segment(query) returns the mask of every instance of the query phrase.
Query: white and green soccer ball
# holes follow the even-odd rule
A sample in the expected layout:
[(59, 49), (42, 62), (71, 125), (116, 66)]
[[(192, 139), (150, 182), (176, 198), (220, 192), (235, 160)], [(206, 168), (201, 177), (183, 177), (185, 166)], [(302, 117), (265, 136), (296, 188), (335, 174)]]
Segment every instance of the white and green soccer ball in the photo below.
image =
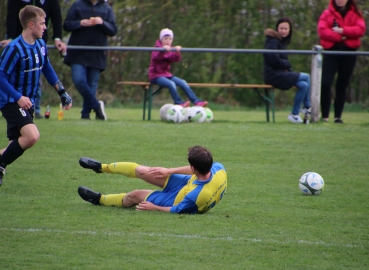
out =
[(167, 109), (166, 116), (166, 121), (171, 122), (178, 123), (182, 123), (185, 119), (186, 111), (187, 109), (179, 105), (172, 105)]
[(170, 107), (174, 105), (175, 104), (173, 104), (167, 103), (169, 104), (164, 104), (160, 109), (160, 117), (162, 121), (167, 121), (166, 116), (167, 112)]
[(204, 109), (206, 113), (206, 117), (205, 122), (210, 122), (212, 121), (214, 117), (213, 113), (211, 109), (207, 107), (204, 107)]
[(322, 176), (317, 173), (313, 172), (308, 172), (303, 174), (299, 180), (299, 188), (302, 193), (306, 195), (318, 195), (322, 193), (324, 186), (324, 181), (322, 177)]
[(204, 108), (199, 106), (195, 106), (188, 108), (186, 115), (186, 121), (192, 122), (201, 123), (205, 122), (207, 116)]

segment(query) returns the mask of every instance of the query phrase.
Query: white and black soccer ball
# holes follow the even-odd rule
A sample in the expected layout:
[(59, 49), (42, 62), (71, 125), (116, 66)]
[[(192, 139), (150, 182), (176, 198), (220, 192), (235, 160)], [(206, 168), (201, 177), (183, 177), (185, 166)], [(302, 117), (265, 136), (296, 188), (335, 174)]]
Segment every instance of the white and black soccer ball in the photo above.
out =
[(313, 172), (308, 172), (303, 174), (299, 180), (299, 188), (303, 194), (308, 195), (318, 195), (322, 193), (324, 186), (324, 181), (322, 177), (322, 176), (317, 173)]
[(171, 106), (170, 106), (166, 113), (166, 119), (168, 122), (181, 123), (185, 120), (186, 109), (179, 105), (173, 105)]
[(204, 109), (206, 113), (206, 114), (205, 122), (210, 122), (212, 121), (214, 117), (213, 113), (211, 109), (207, 107), (204, 107)]
[(160, 109), (160, 117), (162, 121), (167, 121), (166, 116), (167, 112), (170, 107), (174, 105), (175, 104), (173, 104), (167, 103), (169, 104), (164, 104)]
[(204, 108), (199, 106), (192, 106), (194, 107), (190, 107), (188, 112), (186, 114), (186, 120), (190, 122), (202, 123), (205, 122), (207, 116)]

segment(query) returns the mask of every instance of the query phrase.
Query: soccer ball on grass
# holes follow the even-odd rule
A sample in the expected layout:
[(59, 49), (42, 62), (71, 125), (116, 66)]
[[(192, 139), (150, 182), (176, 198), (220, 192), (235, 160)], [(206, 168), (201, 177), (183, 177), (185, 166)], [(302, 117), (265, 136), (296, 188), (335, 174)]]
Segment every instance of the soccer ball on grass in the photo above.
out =
[(204, 107), (204, 109), (206, 113), (206, 114), (205, 122), (210, 122), (212, 121), (214, 117), (213, 113), (211, 109), (207, 107)]
[(199, 106), (194, 106), (188, 109), (189, 110), (186, 114), (186, 121), (192, 122), (203, 123), (206, 119), (207, 116), (204, 108)]
[(324, 186), (324, 181), (322, 177), (317, 173), (313, 172), (308, 172), (304, 174), (303, 174), (299, 180), (299, 187), (302, 193), (306, 195), (318, 195), (322, 193)]
[(185, 120), (186, 110), (186, 109), (179, 105), (173, 105), (167, 110), (166, 115), (166, 119), (168, 122), (181, 123)]
[(160, 109), (160, 116), (161, 120), (166, 121), (167, 121), (166, 117), (168, 109), (175, 104), (171, 104), (167, 103), (169, 104), (164, 104)]

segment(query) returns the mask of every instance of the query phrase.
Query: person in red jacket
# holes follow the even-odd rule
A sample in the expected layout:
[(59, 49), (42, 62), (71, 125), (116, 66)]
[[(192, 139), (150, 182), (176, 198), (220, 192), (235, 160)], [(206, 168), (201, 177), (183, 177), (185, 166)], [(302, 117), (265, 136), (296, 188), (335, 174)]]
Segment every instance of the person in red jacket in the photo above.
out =
[(161, 47), (165, 49), (165, 51), (153, 51), (151, 55), (151, 59), (149, 69), (149, 77), (150, 83), (158, 85), (163, 87), (168, 88), (174, 102), (176, 104), (186, 107), (190, 106), (190, 101), (183, 102), (177, 91), (176, 86), (180, 87), (195, 106), (207, 106), (209, 102), (199, 100), (185, 80), (172, 75), (170, 72), (170, 64), (173, 62), (177, 62), (181, 61), (181, 56), (180, 51), (182, 47), (180, 46), (175, 46), (176, 51), (171, 51), (172, 47), (172, 43), (174, 36), (173, 31), (167, 28), (161, 30), (159, 37), (159, 40), (156, 41), (155, 47)]
[[(350, 52), (355, 51), (360, 47), (361, 43), (360, 38), (365, 34), (366, 28), (365, 22), (359, 9), (356, 0), (331, 0), (327, 9), (321, 14), (318, 24), (318, 32), (320, 39), (320, 43), (323, 48), (328, 51), (346, 51)], [(331, 101), (331, 88), (334, 78), (337, 72), (336, 90), (334, 104), (334, 123), (343, 123), (341, 118), (345, 103), (346, 97), (346, 90), (353, 72), (356, 60), (356, 55), (352, 54), (334, 54), (330, 55), (326, 54), (323, 59), (321, 90), (321, 100), (322, 120), (328, 123)]]

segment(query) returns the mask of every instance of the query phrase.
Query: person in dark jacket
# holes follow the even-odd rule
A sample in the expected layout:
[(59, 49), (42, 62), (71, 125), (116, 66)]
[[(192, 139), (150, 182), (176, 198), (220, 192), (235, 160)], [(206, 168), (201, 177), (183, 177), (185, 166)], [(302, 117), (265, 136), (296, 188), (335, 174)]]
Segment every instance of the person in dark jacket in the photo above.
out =
[[(318, 23), (318, 32), (320, 39), (320, 43), (323, 48), (328, 51), (356, 51), (361, 44), (360, 38), (364, 36), (366, 29), (365, 22), (355, 0), (331, 0), (327, 9), (323, 11)], [(342, 55), (324, 55), (323, 58), (321, 89), (321, 100), (322, 120), (328, 123), (331, 100), (331, 87), (337, 72), (337, 77), (334, 104), (334, 123), (343, 123), (341, 118), (345, 103), (346, 97), (346, 92), (356, 61), (356, 55), (346, 54)]]
[(204, 107), (208, 105), (208, 102), (199, 100), (193, 91), (189, 86), (186, 81), (178, 77), (172, 75), (170, 71), (170, 67), (171, 63), (181, 61), (181, 55), (180, 51), (182, 47), (180, 46), (175, 46), (176, 51), (171, 51), (172, 47), (172, 42), (174, 37), (173, 30), (165, 28), (160, 31), (159, 38), (156, 42), (155, 47), (161, 47), (165, 49), (165, 51), (152, 51), (151, 56), (149, 70), (149, 79), (152, 84), (156, 84), (160, 86), (168, 88), (174, 102), (176, 104), (186, 107), (190, 106), (190, 102), (188, 101), (183, 102), (177, 91), (177, 86), (183, 90), (186, 95), (191, 101), (195, 106), (200, 106)]
[[(63, 25), (64, 30), (71, 32), (71, 34), (68, 45), (89, 46), (108, 46), (108, 36), (112, 36), (116, 35), (117, 31), (114, 14), (112, 8), (103, 0), (77, 0), (71, 7), (67, 14), (66, 18)], [(93, 109), (96, 114), (96, 119), (103, 120), (107, 120), (104, 108), (104, 102), (96, 100), (96, 92), (100, 73), (106, 69), (106, 64), (107, 58), (106, 51), (102, 50), (90, 50), (68, 49), (68, 53), (63, 62), (71, 67), (72, 73), (72, 79), (78, 91), (83, 98), (83, 105), (81, 115), (81, 119), (90, 119), (90, 114)]]
[[(61, 41), (62, 35), (62, 18), (59, 0), (8, 0), (7, 5), (6, 30), (6, 40), (0, 41), (0, 45), (4, 47), (8, 45), (11, 41), (17, 38), (22, 33), (23, 29), (19, 19), (19, 12), (27, 5), (33, 5), (43, 9), (46, 15), (45, 21), (47, 28), (51, 20), (53, 28), (53, 34), (52, 38), (56, 47), (60, 52), (63, 56), (66, 52), (66, 44)], [(42, 87), (41, 80), (37, 90), (35, 101), (35, 117), (39, 119), (44, 118), (41, 114), (41, 105)], [(42, 37), (46, 44), (47, 43), (48, 37), (48, 32), (46, 28)]]
[[(293, 72), (291, 64), (288, 59), (288, 55), (285, 53), (277, 53), (264, 53), (264, 82), (282, 90), (287, 90), (294, 86), (298, 87), (298, 90), (295, 96), (292, 112), (287, 119), (294, 123), (301, 123), (303, 122), (299, 114), (300, 114), (301, 104), (305, 105), (302, 110), (303, 114), (311, 115), (310, 94), (310, 74), (299, 72)], [(276, 30), (270, 29), (266, 29), (264, 33), (266, 37), (265, 45), (265, 49), (278, 50), (286, 50), (292, 38), (292, 24), (289, 18), (280, 18), (276, 25)]]

